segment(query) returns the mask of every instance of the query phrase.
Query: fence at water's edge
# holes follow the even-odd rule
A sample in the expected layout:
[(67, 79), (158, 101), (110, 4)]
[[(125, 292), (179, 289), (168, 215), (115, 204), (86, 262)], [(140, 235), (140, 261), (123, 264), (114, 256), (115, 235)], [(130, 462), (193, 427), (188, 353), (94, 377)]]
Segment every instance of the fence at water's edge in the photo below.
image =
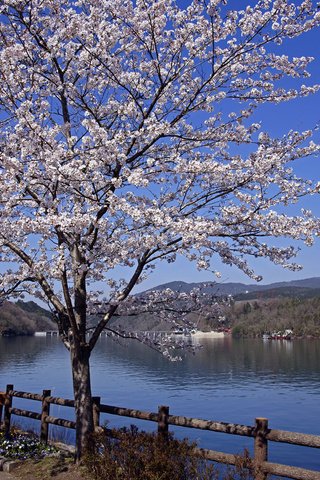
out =
[[(251, 462), (254, 467), (255, 480), (267, 480), (269, 474), (299, 480), (320, 480), (320, 471), (309, 470), (298, 467), (268, 462), (268, 442), (280, 442), (314, 448), (320, 448), (320, 436), (273, 429), (268, 429), (268, 418), (255, 418), (255, 425), (251, 426), (222, 422), (213, 421), (174, 415), (170, 415), (168, 406), (158, 406), (158, 412), (149, 412), (101, 404), (100, 397), (93, 397), (93, 410), (95, 427), (98, 431), (100, 424), (100, 414), (105, 413), (155, 422), (158, 424), (158, 433), (166, 434), (169, 430), (169, 425), (184, 427), (249, 437), (253, 438), (254, 444), (254, 454)], [(12, 415), (26, 417), (41, 421), (40, 434), (41, 441), (47, 443), (49, 435), (49, 425), (56, 425), (75, 430), (75, 421), (50, 416), (50, 405), (54, 404), (74, 408), (74, 400), (51, 396), (51, 390), (43, 390), (42, 394), (16, 391), (13, 385), (7, 385), (6, 392), (0, 392), (0, 424), (3, 423), (5, 434), (9, 435)], [(196, 448), (193, 452), (205, 459), (216, 462), (231, 465), (237, 465), (238, 456), (208, 449)], [(41, 402), (41, 413), (12, 407), (14, 397), (32, 400)]]

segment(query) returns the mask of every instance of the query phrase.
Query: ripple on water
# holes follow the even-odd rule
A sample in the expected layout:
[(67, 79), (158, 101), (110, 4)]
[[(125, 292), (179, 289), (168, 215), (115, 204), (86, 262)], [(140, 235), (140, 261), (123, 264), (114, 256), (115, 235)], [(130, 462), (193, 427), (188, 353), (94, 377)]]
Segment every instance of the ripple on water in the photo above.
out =
[[(101, 338), (92, 357), (92, 381), (94, 394), (102, 396), (102, 401), (110, 404), (153, 411), (157, 411), (158, 405), (169, 405), (171, 413), (193, 417), (252, 425), (255, 417), (262, 416), (269, 418), (270, 427), (316, 434), (320, 434), (318, 421), (320, 385), (320, 341), (303, 341), (291, 342), (290, 348), (282, 342), (269, 342), (223, 339), (218, 342), (206, 342), (197, 355), (187, 356), (182, 363), (170, 363), (160, 355), (137, 343), (119, 345), (106, 338)], [(0, 390), (4, 390), (6, 383), (13, 383), (17, 389), (38, 392), (45, 388), (51, 388), (54, 395), (72, 397), (71, 376), (68, 353), (57, 338), (25, 337), (18, 339), (0, 339)], [(202, 446), (233, 452), (242, 450), (248, 439), (191, 430), (187, 432), (193, 438), (200, 438)], [(272, 447), (271, 454), (274, 460), (293, 464), (302, 461), (312, 469), (318, 461), (318, 452), (310, 449), (308, 453), (303, 452), (303, 459), (292, 446)], [(115, 425), (127, 425), (131, 420), (108, 416)], [(142, 428), (146, 428), (147, 423), (141, 423)], [(155, 428), (153, 423), (147, 427)], [(188, 434), (184, 429), (182, 435)]]

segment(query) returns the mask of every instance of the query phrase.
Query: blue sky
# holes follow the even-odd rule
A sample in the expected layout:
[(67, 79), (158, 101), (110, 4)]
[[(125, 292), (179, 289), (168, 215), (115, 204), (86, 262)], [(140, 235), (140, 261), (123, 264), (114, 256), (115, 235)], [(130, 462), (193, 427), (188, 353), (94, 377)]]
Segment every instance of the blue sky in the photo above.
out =
[[(262, 122), (262, 130), (268, 131), (272, 136), (284, 136), (289, 129), (302, 131), (315, 128), (316, 124), (320, 124), (320, 92), (312, 96), (276, 105), (271, 104), (260, 107), (257, 111), (256, 120)], [(317, 238), (313, 247), (306, 247), (304, 244), (278, 238), (274, 243), (278, 245), (285, 245), (292, 244), (298, 246), (300, 250), (295, 260), (299, 264), (303, 265), (303, 270), (294, 272), (272, 264), (269, 260), (260, 259), (250, 262), (257, 274), (262, 275), (263, 279), (261, 283), (266, 284), (273, 282), (295, 280), (304, 278), (320, 276), (319, 262), (320, 258), (320, 238)], [(159, 284), (175, 280), (181, 280), (189, 282), (211, 281), (216, 278), (208, 272), (198, 272), (194, 265), (181, 258), (174, 265), (163, 262), (152, 275), (139, 289), (150, 288)], [(318, 29), (285, 43), (280, 48), (286, 55), (299, 56), (310, 56), (316, 58), (309, 68), (312, 77), (301, 82), (307, 84), (320, 83), (320, 30)], [(295, 171), (300, 176), (318, 181), (320, 180), (320, 156), (301, 160), (296, 163)], [(216, 281), (233, 282), (253, 283), (253, 281), (235, 267), (223, 266), (217, 259), (217, 263), (212, 263), (212, 269), (220, 271), (222, 275), (221, 279)], [(299, 205), (291, 206), (287, 213), (292, 215), (299, 214), (302, 207), (311, 208), (316, 215), (320, 217), (320, 195), (302, 199)], [(254, 2), (242, 1), (232, 1), (227, 4), (238, 8)], [(320, 130), (315, 132), (317, 141), (320, 142)], [(180, 2), (184, 4), (188, 2)]]

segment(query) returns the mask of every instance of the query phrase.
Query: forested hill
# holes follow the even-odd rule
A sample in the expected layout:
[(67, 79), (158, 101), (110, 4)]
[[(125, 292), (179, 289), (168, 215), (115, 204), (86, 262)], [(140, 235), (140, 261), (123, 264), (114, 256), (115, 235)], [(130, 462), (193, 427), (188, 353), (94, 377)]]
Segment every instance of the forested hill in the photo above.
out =
[[(178, 281), (161, 285), (155, 288), (159, 290), (170, 288), (177, 291), (189, 292), (192, 288), (199, 287), (205, 290), (211, 289), (212, 293), (225, 296), (232, 295), (234, 300), (230, 307), (226, 307), (225, 315), (226, 321), (221, 326), (215, 318), (211, 318), (209, 322), (205, 321), (197, 316), (196, 321), (199, 328), (204, 329), (218, 328), (222, 326), (235, 328), (240, 335), (259, 335), (265, 331), (281, 330), (283, 328), (293, 328), (297, 334), (320, 336), (320, 277), (288, 282), (282, 282), (266, 285), (234, 283), (226, 283), (204, 286), (206, 284), (189, 283)], [(32, 334), (36, 331), (56, 330), (56, 325), (51, 319), (51, 314), (33, 301), (12, 303), (7, 301), (0, 304), (0, 335), (7, 334), (19, 335)], [(169, 330), (173, 327), (165, 319), (146, 314), (134, 317), (119, 317), (112, 322), (113, 326), (126, 330)], [(189, 321), (195, 321), (194, 316), (190, 315)], [(94, 325), (94, 317), (91, 321)]]
[(292, 329), (295, 337), (306, 337), (308, 336), (320, 338), (320, 295), (317, 296), (301, 297), (278, 296), (273, 298), (264, 298), (240, 300), (235, 301), (227, 313), (229, 323), (232, 328), (232, 332), (234, 336), (247, 336), (251, 337), (260, 336), (264, 333), (283, 331), (287, 329)]
[(56, 330), (56, 326), (54, 322), (52, 322), (50, 312), (44, 309), (34, 302), (33, 301), (25, 302), (19, 301), (16, 303), (6, 301), (0, 304), (0, 335), (28, 335), (32, 334), (36, 331)]

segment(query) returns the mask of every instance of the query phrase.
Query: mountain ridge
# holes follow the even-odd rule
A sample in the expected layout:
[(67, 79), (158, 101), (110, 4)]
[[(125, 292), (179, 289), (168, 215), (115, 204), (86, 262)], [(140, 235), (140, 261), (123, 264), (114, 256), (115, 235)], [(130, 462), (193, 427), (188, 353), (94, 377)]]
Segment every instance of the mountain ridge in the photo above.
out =
[(193, 282), (189, 283), (184, 281), (174, 281), (162, 284), (146, 291), (159, 290), (164, 290), (167, 288), (177, 291), (189, 293), (194, 288), (200, 288), (205, 292), (212, 293), (216, 293), (217, 296), (228, 295), (235, 295), (248, 292), (272, 290), (280, 288), (290, 288), (292, 287), (308, 289), (320, 289), (320, 277), (312, 277), (304, 279), (279, 282), (275, 282), (267, 284), (247, 284), (239, 282), (225, 282), (221, 283), (217, 282)]

